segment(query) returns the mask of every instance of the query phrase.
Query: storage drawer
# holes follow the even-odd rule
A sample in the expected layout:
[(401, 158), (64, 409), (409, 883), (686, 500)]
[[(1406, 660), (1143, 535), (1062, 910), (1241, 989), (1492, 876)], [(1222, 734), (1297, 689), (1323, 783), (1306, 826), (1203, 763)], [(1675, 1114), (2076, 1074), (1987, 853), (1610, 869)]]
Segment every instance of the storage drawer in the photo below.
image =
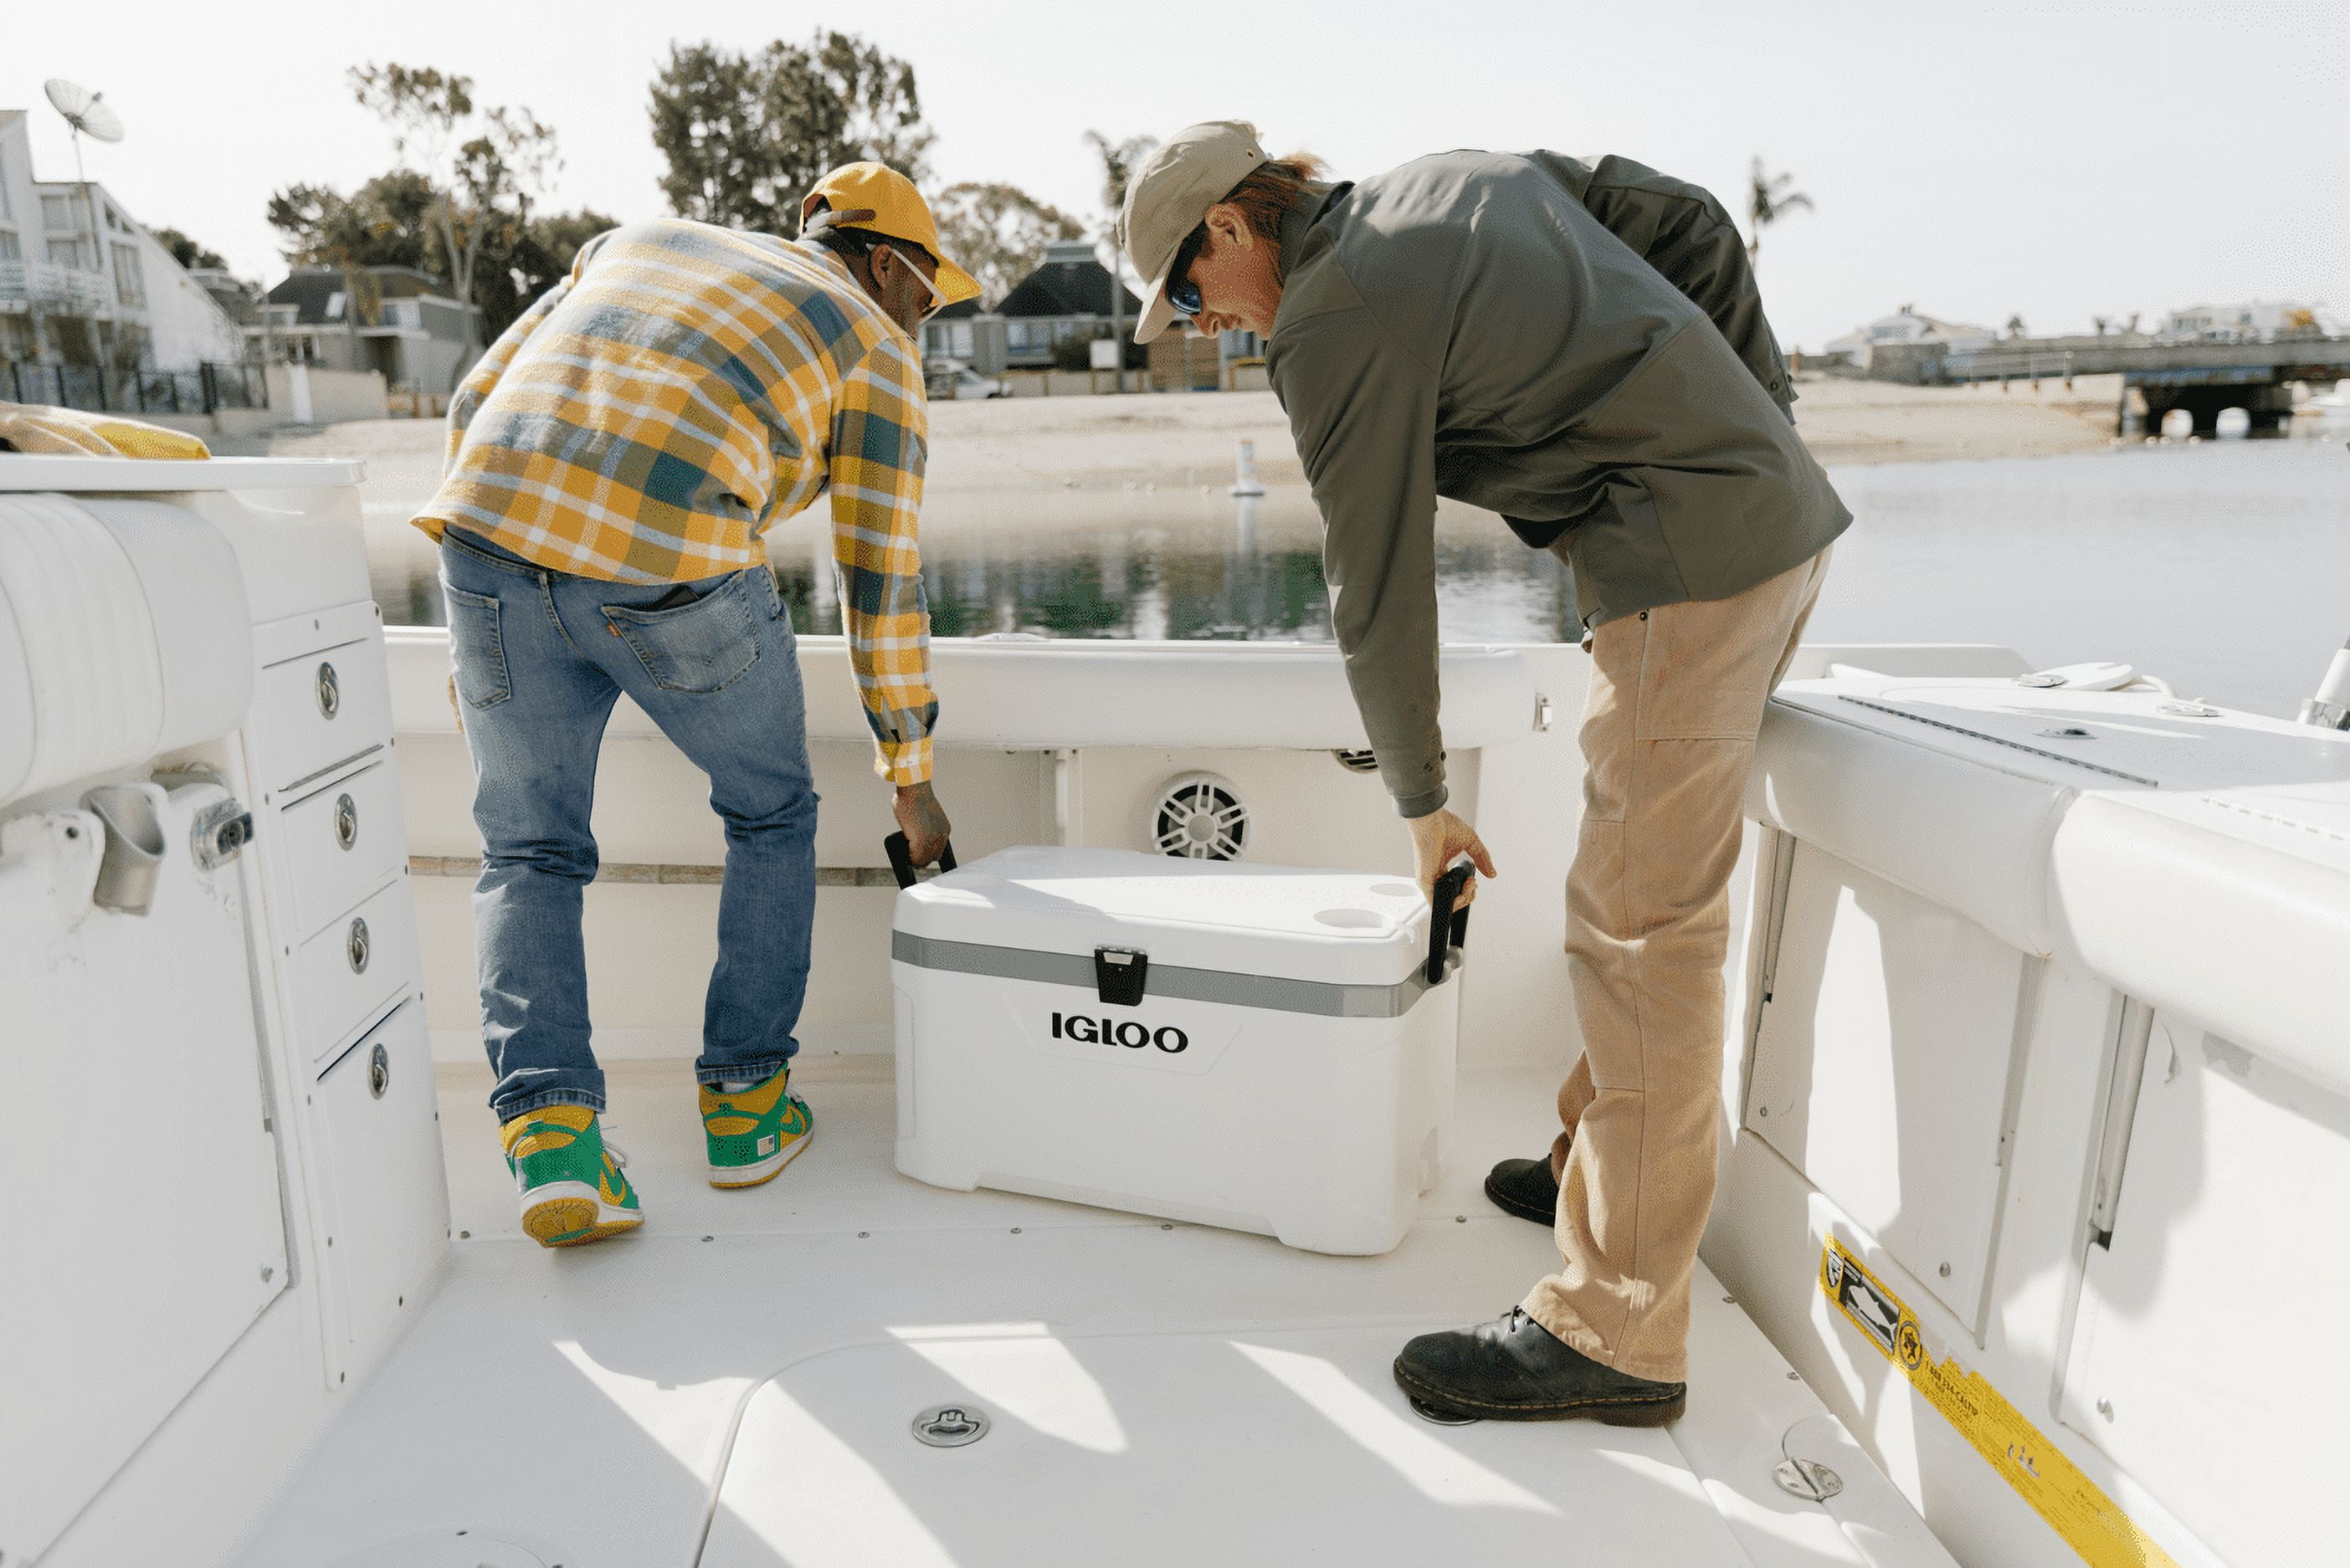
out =
[(414, 981), (418, 967), (417, 939), (408, 882), (403, 877), (384, 887), (355, 909), (334, 918), (296, 950), (292, 961), (297, 1036), (306, 1060), (315, 1063), (326, 1056)]
[(390, 704), (384, 649), (378, 634), (268, 666), (261, 671), (255, 706), (255, 728), (263, 785), (281, 791), (389, 742), (390, 732)]
[(276, 853), (286, 867), (297, 934), (311, 935), (324, 920), (355, 906), (366, 893), (397, 871), (404, 860), (404, 836), (396, 765), (389, 756), (355, 774), (335, 781), (285, 809), (280, 815)]
[(403, 1312), (421, 1304), (420, 1293), (447, 1241), (448, 1209), (425, 1022), (420, 1003), (402, 1006), (333, 1063), (310, 1092), (311, 1114), (318, 1129), (320, 1249), (338, 1345), (329, 1344), (329, 1382), (344, 1383), (391, 1336)]

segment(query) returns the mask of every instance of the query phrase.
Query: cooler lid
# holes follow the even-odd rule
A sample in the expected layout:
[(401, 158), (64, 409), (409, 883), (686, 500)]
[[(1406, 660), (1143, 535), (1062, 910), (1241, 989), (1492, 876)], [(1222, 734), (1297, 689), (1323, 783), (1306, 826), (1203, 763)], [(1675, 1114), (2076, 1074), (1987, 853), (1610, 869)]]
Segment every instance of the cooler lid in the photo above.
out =
[[(1091, 985), (1097, 947), (1130, 948), (1148, 954), (1152, 994), (1173, 994), (1156, 981), (1173, 969), (1322, 986), (1391, 989), (1421, 974), (1428, 954), (1428, 906), (1414, 881), (1398, 875), (1201, 861), (1106, 848), (1024, 847), (1003, 850), (899, 894), (893, 923), (895, 956), (916, 965)], [(1351, 1015), (1391, 1015), (1409, 1003), (1401, 996), (1391, 1010), (1369, 996), (1315, 999), (1292, 988), (1243, 987), (1200, 998)], [(1057, 957), (1083, 964), (1022, 963), (955, 950), (968, 946)]]

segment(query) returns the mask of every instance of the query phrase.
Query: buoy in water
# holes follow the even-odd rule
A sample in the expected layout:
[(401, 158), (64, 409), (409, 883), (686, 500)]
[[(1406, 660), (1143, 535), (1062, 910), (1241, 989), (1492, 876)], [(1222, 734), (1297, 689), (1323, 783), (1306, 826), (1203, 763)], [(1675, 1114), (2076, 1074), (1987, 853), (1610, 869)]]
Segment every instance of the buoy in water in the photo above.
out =
[(1236, 478), (1227, 493), (1238, 497), (1264, 495), (1266, 492), (1253, 467), (1253, 441), (1244, 440), (1238, 442), (1236, 456)]

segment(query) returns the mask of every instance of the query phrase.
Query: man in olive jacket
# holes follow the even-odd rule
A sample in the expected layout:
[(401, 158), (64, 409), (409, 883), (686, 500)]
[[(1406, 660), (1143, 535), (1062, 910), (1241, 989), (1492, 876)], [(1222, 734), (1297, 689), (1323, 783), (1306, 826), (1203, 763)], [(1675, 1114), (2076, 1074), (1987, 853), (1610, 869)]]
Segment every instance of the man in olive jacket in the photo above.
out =
[(1434, 514), (1439, 495), (1495, 511), (1528, 543), (1570, 562), (1593, 675), (1580, 740), (1586, 763), (1580, 840), (1568, 884), (1566, 947), (1586, 1052), (1558, 1096), (1563, 1130), (1547, 1159), (1503, 1161), (1487, 1192), (1508, 1210), (1553, 1225), (1565, 1264), (1496, 1323), (1412, 1340), (1394, 1368), (1411, 1398), (1451, 1416), (1664, 1424), (1683, 1409), (1690, 1278), (1715, 1180), (1728, 880), (1738, 852), (1743, 790), (1765, 700), (1789, 662), (1847, 513), (1792, 427), (1792, 390), (1734, 224), (1707, 192), (1626, 161), (1457, 151), (1356, 182), (1325, 182), (1312, 159), (1267, 160), (1252, 126), (1225, 120), (1186, 128), (1152, 157), (1128, 188), (1121, 243), (1149, 289), (1138, 341), (1188, 316), (1201, 331), (1256, 331), (1324, 522), (1334, 629), (1382, 776), (1411, 829), (1422, 887), (1461, 855), (1493, 876), (1486, 846), (1447, 805), (1439, 711)]

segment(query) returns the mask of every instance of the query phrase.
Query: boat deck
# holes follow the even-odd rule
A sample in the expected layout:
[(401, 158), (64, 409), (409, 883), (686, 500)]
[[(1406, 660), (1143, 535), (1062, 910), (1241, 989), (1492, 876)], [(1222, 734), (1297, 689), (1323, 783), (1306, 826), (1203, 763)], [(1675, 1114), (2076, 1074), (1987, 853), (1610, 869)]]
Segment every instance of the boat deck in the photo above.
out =
[[(1555, 1262), (1544, 1231), (1494, 1210), (1479, 1189), (1492, 1159), (1541, 1147), (1550, 1133), (1551, 1072), (1522, 1069), (1464, 1075), (1449, 1170), (1399, 1249), (1373, 1260), (1306, 1255), (1265, 1239), (1005, 1194), (938, 1191), (891, 1168), (894, 1094), (885, 1060), (811, 1062), (796, 1079), (817, 1119), (810, 1148), (767, 1188), (720, 1193), (703, 1183), (692, 1086), (682, 1063), (621, 1063), (611, 1074), (610, 1139), (627, 1151), (650, 1218), (641, 1232), (589, 1248), (547, 1252), (523, 1238), (485, 1098), (485, 1068), (439, 1068), (454, 1233), (450, 1263), (402, 1342), (259, 1521), (238, 1560), (255, 1568), (494, 1568), (1120, 1563), (1653, 1562), (1678, 1565), (1947, 1563), (1930, 1537), (1709, 1272), (1700, 1272), (1689, 1416), (1670, 1429), (1631, 1431), (1583, 1423), (1436, 1427), (1411, 1415), (1388, 1369), (1406, 1336), (1497, 1314)], [(1770, 1477), (1791, 1432), (1836, 1449), (1848, 1490), (1828, 1507), (1786, 1495)], [(923, 1407), (962, 1402), (987, 1412), (992, 1431), (964, 1449), (925, 1448), (910, 1430)]]

